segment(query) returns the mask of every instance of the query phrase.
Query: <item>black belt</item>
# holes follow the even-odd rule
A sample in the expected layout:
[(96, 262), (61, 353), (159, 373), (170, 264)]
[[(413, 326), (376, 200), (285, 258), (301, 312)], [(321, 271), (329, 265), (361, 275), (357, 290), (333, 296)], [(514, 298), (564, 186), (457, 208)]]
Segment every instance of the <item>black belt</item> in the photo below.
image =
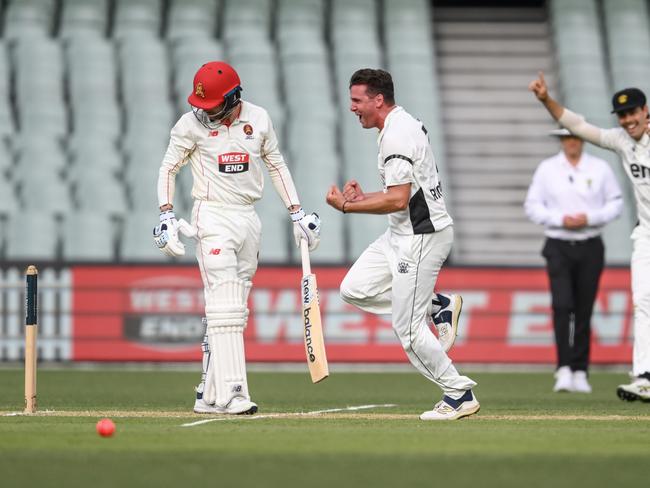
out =
[(567, 244), (573, 246), (578, 246), (593, 243), (596, 241), (602, 241), (601, 236), (597, 236), (589, 238), (580, 240), (566, 239), (562, 239), (547, 237), (547, 240), (559, 243)]

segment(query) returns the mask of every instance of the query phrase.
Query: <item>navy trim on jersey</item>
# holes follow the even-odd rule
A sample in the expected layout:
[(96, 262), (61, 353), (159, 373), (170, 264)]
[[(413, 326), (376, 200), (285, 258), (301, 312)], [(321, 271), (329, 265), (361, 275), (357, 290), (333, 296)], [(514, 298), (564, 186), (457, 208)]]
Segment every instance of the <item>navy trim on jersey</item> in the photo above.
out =
[(414, 164), (412, 159), (409, 158), (403, 155), (395, 154), (391, 155), (389, 155), (389, 156), (385, 158), (384, 163), (385, 165), (389, 160), (394, 159), (401, 159), (405, 160), (411, 164), (412, 165)]
[(409, 202), (409, 214), (414, 234), (426, 234), (435, 232), (435, 229), (431, 221), (429, 209), (422, 188), (420, 188), (411, 198)]

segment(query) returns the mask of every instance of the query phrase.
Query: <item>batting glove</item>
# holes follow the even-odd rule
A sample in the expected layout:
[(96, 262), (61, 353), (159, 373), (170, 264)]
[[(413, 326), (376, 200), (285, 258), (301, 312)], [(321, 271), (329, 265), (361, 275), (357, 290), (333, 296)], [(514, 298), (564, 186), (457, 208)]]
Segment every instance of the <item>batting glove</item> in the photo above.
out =
[(312, 213), (307, 216), (301, 207), (300, 209), (290, 214), (293, 222), (293, 232), (296, 245), (299, 249), (301, 239), (307, 240), (309, 251), (313, 251), (318, 247), (320, 240), (320, 226), (321, 222), (319, 217), (316, 213)]
[(153, 241), (163, 254), (173, 257), (185, 256), (185, 247), (178, 237), (179, 224), (172, 209), (160, 213), (160, 222), (153, 230)]

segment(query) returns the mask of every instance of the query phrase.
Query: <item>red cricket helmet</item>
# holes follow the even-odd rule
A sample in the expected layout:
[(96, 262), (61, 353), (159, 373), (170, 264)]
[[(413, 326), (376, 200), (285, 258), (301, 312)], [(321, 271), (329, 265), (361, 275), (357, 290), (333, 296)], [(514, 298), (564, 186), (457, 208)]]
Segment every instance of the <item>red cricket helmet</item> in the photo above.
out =
[(240, 79), (237, 73), (229, 64), (219, 61), (215, 61), (203, 64), (196, 73), (193, 82), (193, 91), (188, 97), (189, 104), (194, 107), (205, 110), (213, 109), (226, 101), (228, 106), (231, 104), (236, 105), (240, 97), (241, 85)]

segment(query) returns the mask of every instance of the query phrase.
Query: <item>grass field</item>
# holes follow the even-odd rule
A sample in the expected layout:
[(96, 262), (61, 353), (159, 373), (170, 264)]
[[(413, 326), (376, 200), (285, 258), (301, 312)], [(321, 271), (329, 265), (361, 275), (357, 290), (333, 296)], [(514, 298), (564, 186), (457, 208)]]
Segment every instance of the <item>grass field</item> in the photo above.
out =
[[(416, 415), (430, 407), (440, 394), (416, 373), (336, 373), (322, 384), (312, 385), (306, 373), (250, 373), (249, 386), (261, 408), (257, 416), (229, 418), (186, 427), (181, 425), (216, 417), (190, 414), (196, 374), (170, 371), (68, 370), (39, 370), (39, 416), (5, 416), (22, 408), (22, 370), (0, 370), (0, 486), (7, 487), (241, 487), (434, 487), (592, 487), (646, 485), (650, 450), (650, 404), (620, 402), (614, 394), (616, 384), (627, 380), (626, 375), (606, 373), (592, 374), (593, 395), (553, 394), (551, 373), (472, 373), (480, 385), (475, 391), (483, 407), (479, 415), (451, 423), (420, 422)], [(118, 427), (112, 438), (100, 438), (95, 432), (96, 421), (109, 415)], [(303, 415), (299, 413), (374, 404), (396, 406)]]

